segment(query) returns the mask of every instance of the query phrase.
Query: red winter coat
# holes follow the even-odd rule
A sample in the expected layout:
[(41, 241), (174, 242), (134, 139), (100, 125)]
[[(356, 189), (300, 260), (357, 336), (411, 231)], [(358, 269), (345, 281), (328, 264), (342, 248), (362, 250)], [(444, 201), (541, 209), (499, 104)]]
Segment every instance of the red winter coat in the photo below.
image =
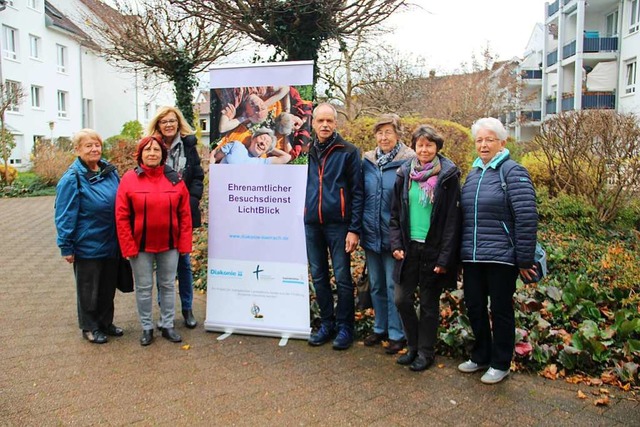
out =
[(119, 186), (116, 199), (116, 222), (118, 238), (123, 257), (137, 256), (139, 252), (157, 253), (175, 249), (180, 253), (189, 253), (192, 249), (192, 224), (189, 193), (184, 183), (172, 169), (167, 167), (148, 168), (144, 166), (139, 166), (124, 175)]

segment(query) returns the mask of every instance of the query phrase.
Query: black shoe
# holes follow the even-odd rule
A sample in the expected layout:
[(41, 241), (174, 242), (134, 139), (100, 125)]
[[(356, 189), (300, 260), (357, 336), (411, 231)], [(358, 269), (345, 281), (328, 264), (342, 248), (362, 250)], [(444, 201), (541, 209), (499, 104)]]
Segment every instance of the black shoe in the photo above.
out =
[(390, 354), (391, 355), (396, 354), (401, 350), (405, 348), (406, 342), (403, 338), (403, 340), (391, 340), (391, 339), (387, 342), (389, 343), (385, 351), (386, 354)]
[(150, 330), (144, 330), (142, 336), (140, 340), (140, 344), (143, 346), (146, 346), (152, 343), (153, 339), (153, 329), (148, 329)]
[(187, 328), (192, 329), (196, 327), (197, 326), (197, 322), (195, 318), (191, 309), (187, 310), (182, 310), (183, 318), (184, 316), (185, 325)]
[(162, 336), (168, 340), (175, 343), (183, 341), (180, 335), (176, 332), (174, 328), (163, 328), (162, 331)]
[(373, 346), (381, 343), (382, 341), (387, 339), (387, 334), (383, 333), (381, 334), (373, 332), (373, 333), (367, 336), (364, 340), (364, 345), (367, 346)]
[(412, 364), (416, 358), (418, 354), (416, 350), (409, 350), (407, 353), (399, 357), (396, 361), (398, 364), (406, 366)]
[(429, 368), (434, 362), (434, 356), (425, 356), (419, 352), (417, 357), (409, 367), (410, 371), (423, 371)]
[(102, 344), (107, 342), (108, 340), (107, 336), (101, 331), (98, 329), (96, 329), (92, 331), (87, 331), (83, 330), (82, 332), (83, 338), (87, 340), (92, 343), (98, 344)]
[(124, 335), (124, 330), (121, 328), (112, 324), (111, 323), (108, 327), (103, 330), (103, 331), (106, 335), (111, 336), (120, 337)]

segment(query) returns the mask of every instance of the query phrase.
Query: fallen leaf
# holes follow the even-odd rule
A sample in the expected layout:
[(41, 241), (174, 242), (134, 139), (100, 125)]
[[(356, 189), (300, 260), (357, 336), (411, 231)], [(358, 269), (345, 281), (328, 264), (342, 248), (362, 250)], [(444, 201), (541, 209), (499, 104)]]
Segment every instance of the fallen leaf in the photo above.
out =
[(585, 393), (584, 393), (580, 390), (578, 390), (577, 394), (578, 398), (582, 399), (586, 399), (586, 397), (587, 397)]
[(402, 349), (397, 352), (397, 354), (402, 355), (406, 354), (408, 351), (407, 347)]
[(604, 397), (596, 400), (595, 399), (594, 404), (596, 406), (608, 406), (610, 402), (609, 397), (607, 396)]
[(600, 393), (605, 394), (609, 394), (609, 391), (607, 389), (601, 388), (599, 390)]
[(557, 379), (557, 366), (554, 364), (550, 364), (549, 366), (548, 364), (540, 374), (546, 378), (553, 380)]
[(442, 363), (440, 363), (436, 366), (441, 369), (445, 367), (446, 366)]
[(181, 349), (185, 350), (189, 350), (190, 349), (190, 345), (189, 344), (185, 344), (181, 346)]

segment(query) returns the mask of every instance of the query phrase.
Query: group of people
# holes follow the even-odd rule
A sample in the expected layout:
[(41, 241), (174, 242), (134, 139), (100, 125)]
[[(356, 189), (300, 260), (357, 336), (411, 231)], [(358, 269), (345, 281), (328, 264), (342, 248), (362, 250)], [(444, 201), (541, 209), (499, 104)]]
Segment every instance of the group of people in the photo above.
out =
[[(403, 129), (398, 115), (382, 115), (374, 127), (375, 149), (360, 155), (360, 150), (337, 133), (338, 114), (332, 104), (322, 103), (313, 110), (312, 125), (315, 135), (309, 148), (304, 221), (309, 267), (321, 316), (319, 328), (310, 336), (308, 343), (317, 347), (331, 341), (335, 350), (349, 349), (354, 339), (354, 288), (351, 273), (351, 253), (360, 245), (365, 251), (375, 317), (373, 332), (363, 340), (367, 347), (386, 342), (386, 353), (395, 354), (408, 347), (396, 361), (414, 371), (422, 371), (434, 364), (439, 320), (439, 304), (442, 291), (455, 288), (462, 267), (465, 303), (475, 339), (470, 359), (457, 367), (467, 373), (487, 369), (480, 381), (493, 385), (507, 377), (515, 343), (515, 320), (512, 300), (518, 275), (528, 280), (536, 274), (534, 263), (537, 227), (535, 192), (527, 169), (510, 160), (505, 127), (495, 118), (481, 118), (471, 128), (478, 156), (461, 188), (459, 167), (440, 153), (446, 141), (432, 126), (421, 125), (412, 133), (409, 147), (402, 142)], [(119, 179), (116, 169), (102, 158), (102, 140), (96, 132), (84, 128), (73, 137), (78, 157), (58, 183), (55, 211), (58, 245), (65, 260), (73, 264), (76, 281), (79, 326), (85, 339), (93, 343), (105, 343), (109, 336), (122, 336), (123, 329), (113, 324), (116, 273), (120, 255), (130, 261), (135, 281), (137, 307), (143, 332), (140, 342), (143, 347), (153, 342), (152, 293), (155, 272), (161, 316), (157, 324), (164, 338), (176, 343), (182, 340), (174, 326), (176, 274), (185, 325), (192, 329), (197, 323), (192, 313), (193, 283), (190, 261), (192, 227), (200, 226), (199, 201), (202, 195), (204, 176), (191, 127), (177, 108), (164, 106), (151, 122), (136, 151), (137, 166)], [(277, 138), (272, 130), (260, 128), (254, 131), (248, 146), (239, 141), (226, 144), (212, 153), (211, 163), (288, 163), (290, 154), (275, 147)], [(337, 300), (334, 304), (330, 267), (336, 282)], [(501, 169), (507, 161), (513, 163), (507, 172)], [(416, 312), (416, 293), (419, 297), (419, 308)]]
[[(115, 167), (102, 158), (103, 141), (95, 131), (88, 129), (78, 130), (73, 139), (77, 158), (60, 180), (56, 188), (55, 219), (58, 246), (64, 259), (73, 265), (77, 291), (78, 321), (83, 337), (91, 343), (102, 344), (108, 342), (108, 336), (123, 336), (124, 330), (113, 323), (115, 293), (119, 266), (123, 259), (129, 260), (133, 273), (138, 313), (143, 332), (139, 343), (144, 346), (151, 344), (156, 325), (162, 336), (172, 342), (181, 342), (181, 337), (175, 328), (175, 281), (177, 276), (185, 327), (194, 328), (198, 325), (192, 311), (193, 281), (190, 258), (192, 246), (192, 228), (201, 226), (199, 203), (202, 196), (204, 174), (192, 129), (178, 108), (162, 107), (150, 122), (146, 135), (137, 144), (135, 155), (137, 166), (124, 174), (121, 181)], [(155, 326), (152, 318), (154, 274), (156, 279), (160, 317)]]
[[(476, 120), (471, 130), (478, 156), (462, 188), (460, 168), (440, 153), (446, 141), (432, 126), (421, 125), (412, 133), (410, 147), (402, 142), (403, 130), (398, 115), (382, 115), (373, 128), (377, 147), (365, 153), (362, 160), (358, 148), (343, 139), (337, 131), (337, 111), (331, 104), (320, 104), (313, 112), (312, 125), (315, 137), (310, 148), (304, 221), (310, 270), (320, 311), (320, 326), (309, 338), (308, 345), (319, 346), (332, 341), (333, 349), (344, 350), (351, 346), (354, 339), (354, 289), (350, 271), (350, 255), (360, 243), (365, 252), (375, 319), (372, 334), (363, 339), (366, 347), (386, 342), (386, 353), (395, 354), (408, 347), (395, 362), (421, 372), (434, 364), (439, 323), (439, 304), (442, 291), (456, 287), (458, 275), (462, 268), (465, 303), (475, 339), (470, 359), (457, 367), (464, 373), (486, 370), (481, 379), (486, 384), (498, 383), (508, 376), (515, 343), (515, 323), (513, 300), (518, 274), (527, 280), (536, 274), (534, 262), (537, 228), (537, 213), (534, 188), (527, 170), (511, 160), (506, 145), (508, 134), (501, 122), (493, 117)], [(329, 255), (337, 292), (335, 308), (330, 278)], [(506, 171), (500, 170), (507, 161), (514, 164)], [(416, 312), (416, 292), (419, 297), (419, 307)]]

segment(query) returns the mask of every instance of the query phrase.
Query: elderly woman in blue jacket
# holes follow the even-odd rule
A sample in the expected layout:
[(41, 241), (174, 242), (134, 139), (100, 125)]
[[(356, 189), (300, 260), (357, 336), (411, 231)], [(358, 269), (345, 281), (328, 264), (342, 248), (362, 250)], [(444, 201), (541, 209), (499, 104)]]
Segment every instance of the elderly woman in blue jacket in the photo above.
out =
[(378, 147), (365, 153), (363, 163), (364, 195), (363, 226), (360, 245), (365, 249), (366, 261), (369, 276), (372, 301), (375, 314), (373, 333), (364, 339), (365, 346), (373, 346), (388, 338), (389, 344), (386, 350), (386, 354), (394, 354), (404, 348), (405, 338), (400, 317), (394, 303), (394, 289), (393, 272), (395, 261), (391, 253), (389, 242), (389, 225), (394, 184), (398, 167), (407, 160), (415, 157), (415, 152), (400, 141), (402, 130), (400, 119), (396, 114), (388, 114), (380, 117), (373, 130)]
[(508, 376), (515, 343), (515, 323), (513, 300), (518, 274), (529, 280), (535, 274), (534, 259), (538, 219), (534, 189), (529, 174), (526, 169), (509, 158), (509, 150), (505, 147), (508, 134), (500, 121), (494, 118), (483, 118), (476, 121), (471, 128), (478, 157), (474, 162), (462, 190), (461, 202), (463, 217), (461, 256), (464, 272), (464, 288), (465, 302), (475, 340), (470, 359), (458, 366), (459, 371), (467, 373), (488, 369), (481, 378), (482, 382), (488, 384), (498, 383)]
[(119, 180), (115, 167), (102, 159), (102, 138), (92, 129), (82, 129), (74, 135), (73, 142), (78, 156), (59, 181), (56, 188), (55, 215), (55, 223), (57, 231), (57, 243), (65, 260), (73, 265), (77, 290), (77, 306), (79, 326), (85, 339), (92, 343), (101, 344), (107, 342), (107, 335), (116, 336), (123, 336), (123, 330), (113, 324), (114, 306), (119, 250), (116, 234), (115, 217), (115, 201)]

